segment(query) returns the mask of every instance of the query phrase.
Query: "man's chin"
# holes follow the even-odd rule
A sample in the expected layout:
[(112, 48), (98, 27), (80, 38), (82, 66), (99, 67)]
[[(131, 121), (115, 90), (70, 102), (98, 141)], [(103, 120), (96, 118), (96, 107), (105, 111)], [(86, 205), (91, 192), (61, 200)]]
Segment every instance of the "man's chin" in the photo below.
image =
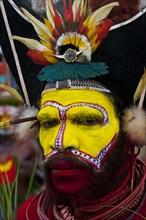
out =
[(78, 158), (64, 154), (64, 155), (51, 158), (47, 161), (45, 163), (45, 169), (47, 184), (50, 189), (50, 186), (52, 190), (57, 192), (60, 194), (69, 194), (71, 195), (80, 193), (82, 191), (90, 185), (93, 179), (91, 168), (91, 166), (87, 163), (83, 161)]
[(90, 174), (88, 169), (84, 168), (72, 168), (74, 167), (67, 169), (52, 169), (50, 175), (53, 185), (57, 191), (61, 193), (72, 194), (77, 193), (85, 189), (91, 182), (91, 174)]

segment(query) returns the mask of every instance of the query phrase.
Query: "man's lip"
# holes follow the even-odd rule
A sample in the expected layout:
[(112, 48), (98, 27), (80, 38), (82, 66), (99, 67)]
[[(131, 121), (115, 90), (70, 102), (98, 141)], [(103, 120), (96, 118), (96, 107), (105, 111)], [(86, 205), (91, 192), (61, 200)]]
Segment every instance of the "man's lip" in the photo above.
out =
[(70, 176), (75, 175), (81, 172), (81, 170), (79, 169), (53, 169), (52, 168), (51, 173), (58, 176)]
[(61, 161), (59, 162), (55, 162), (50, 168), (51, 172), (53, 175), (62, 176), (70, 176), (77, 175), (85, 169), (83, 166), (79, 166), (79, 165), (72, 162), (65, 161)]
[(75, 170), (73, 169), (78, 170), (76, 169), (81, 169), (81, 166), (77, 165), (77, 164), (65, 161), (60, 161), (62, 162), (56, 162), (49, 168), (52, 170)]

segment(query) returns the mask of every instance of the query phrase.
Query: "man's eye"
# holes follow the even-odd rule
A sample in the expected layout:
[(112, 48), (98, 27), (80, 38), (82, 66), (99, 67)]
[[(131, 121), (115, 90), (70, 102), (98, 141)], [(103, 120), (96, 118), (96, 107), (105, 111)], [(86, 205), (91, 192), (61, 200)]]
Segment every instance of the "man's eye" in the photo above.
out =
[(57, 119), (52, 119), (54, 120), (49, 120), (45, 122), (42, 123), (42, 125), (45, 129), (52, 128), (60, 124), (60, 121)]
[(73, 123), (79, 125), (91, 126), (99, 124), (102, 124), (102, 122), (101, 118), (96, 118), (90, 119), (86, 118), (88, 119), (84, 118), (86, 119), (77, 119), (73, 120)]

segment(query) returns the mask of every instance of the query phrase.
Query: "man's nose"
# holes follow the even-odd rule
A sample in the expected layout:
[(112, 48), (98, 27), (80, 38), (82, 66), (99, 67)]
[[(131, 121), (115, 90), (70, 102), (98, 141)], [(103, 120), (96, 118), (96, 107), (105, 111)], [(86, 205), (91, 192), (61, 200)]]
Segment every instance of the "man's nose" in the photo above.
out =
[(63, 147), (59, 149), (58, 148), (58, 153), (62, 154), (66, 152), (68, 152), (77, 148), (73, 146), (69, 146), (65, 148)]
[(56, 138), (56, 148), (59, 150), (69, 150), (73, 148), (75, 149), (79, 149), (79, 143), (76, 133), (75, 128), (74, 130), (72, 125), (71, 127), (71, 125), (66, 123), (65, 127), (64, 128), (62, 133), (60, 132), (58, 132), (58, 134)]

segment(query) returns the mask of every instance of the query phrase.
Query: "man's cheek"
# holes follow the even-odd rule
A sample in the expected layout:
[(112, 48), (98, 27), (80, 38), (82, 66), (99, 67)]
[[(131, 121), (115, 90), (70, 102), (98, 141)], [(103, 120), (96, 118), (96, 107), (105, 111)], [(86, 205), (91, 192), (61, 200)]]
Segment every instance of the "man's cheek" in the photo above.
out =
[(39, 139), (42, 147), (44, 151), (44, 155), (45, 155), (49, 153), (53, 150), (54, 142), (55, 142), (55, 138), (53, 134), (54, 134), (54, 132), (43, 128), (41, 126), (39, 134)]
[(119, 123), (117, 122), (115, 126), (110, 126), (109, 124), (99, 128), (99, 126), (95, 126), (95, 128), (87, 131), (83, 130), (85, 131), (81, 134), (83, 135), (80, 134), (80, 142), (82, 142), (82, 145), (80, 146), (80, 150), (94, 157), (97, 157), (100, 152), (111, 142), (115, 135), (117, 135), (119, 132)]

